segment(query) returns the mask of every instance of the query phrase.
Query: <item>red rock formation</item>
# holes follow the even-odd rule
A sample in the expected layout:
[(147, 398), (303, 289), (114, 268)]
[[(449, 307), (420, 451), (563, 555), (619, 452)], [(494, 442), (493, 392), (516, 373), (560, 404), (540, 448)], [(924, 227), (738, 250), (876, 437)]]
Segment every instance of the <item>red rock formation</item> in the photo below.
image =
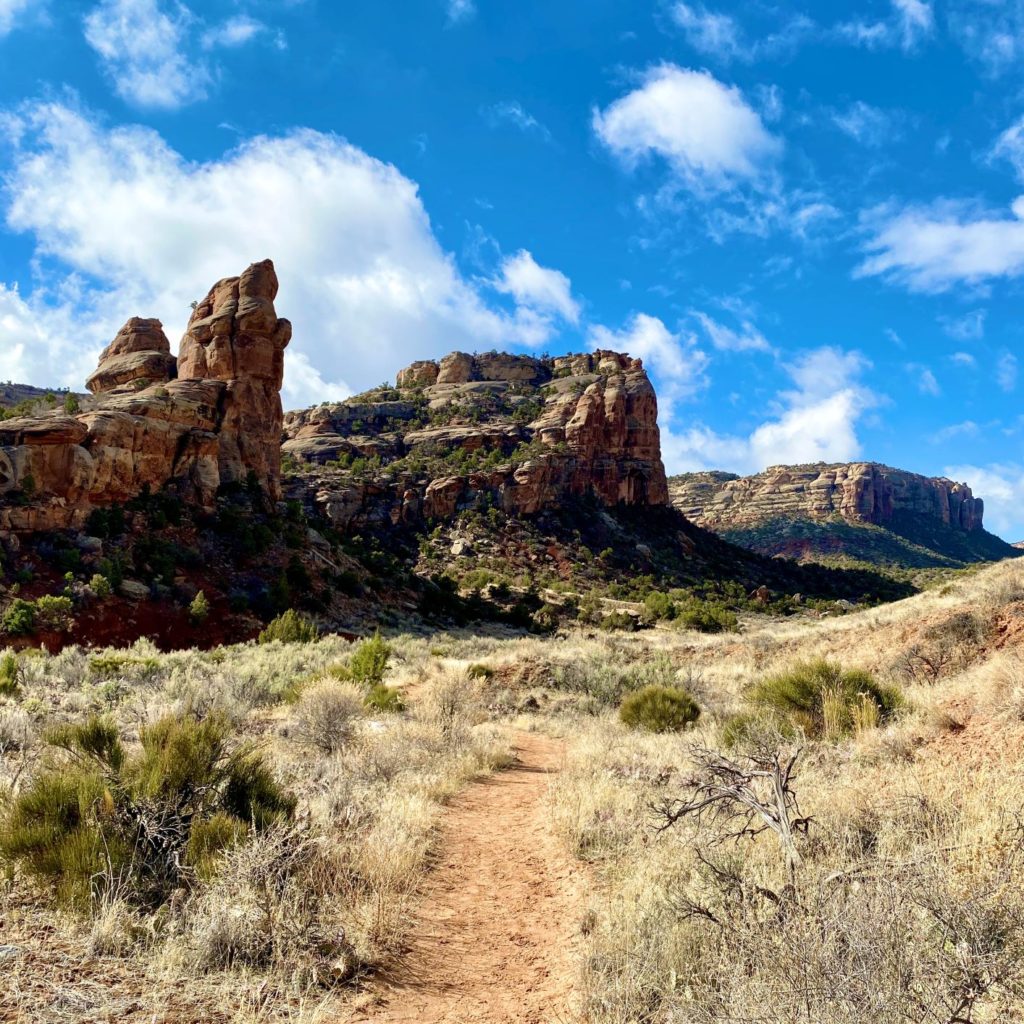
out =
[(165, 383), (176, 376), (176, 360), (170, 352), (170, 346), (159, 320), (134, 317), (123, 326), (109, 346), (101, 354), (98, 368), (85, 384), (92, 393), (104, 393), (129, 384), (154, 384)]
[(181, 379), (226, 381), (227, 387), (225, 413), (219, 436), (219, 467), (221, 482), (242, 480), (252, 471), (273, 498), (280, 494), (280, 442), (283, 417), (280, 395), (283, 380), (284, 352), (291, 338), (291, 322), (277, 317), (274, 306), (279, 283), (271, 260), (251, 265), (241, 276), (220, 280), (194, 310), (179, 350), (178, 373)]
[[(290, 414), (285, 420), (286, 453), (315, 465), (353, 454), (356, 447), (368, 451), (365, 433), (378, 434), (376, 452), (384, 465), (372, 480), (331, 470), (311, 476), (315, 500), (338, 528), (373, 522), (450, 518), (460, 508), (490, 502), (512, 514), (532, 514), (561, 506), (570, 498), (593, 495), (606, 505), (667, 505), (668, 489), (660, 453), (656, 395), (639, 359), (604, 351), (545, 360), (497, 353), (475, 356), (455, 352), (437, 363), (419, 362), (397, 374), (400, 397), (375, 402), (370, 395), (347, 403)], [(492, 459), (483, 469), (454, 472), (454, 463), (443, 461), (459, 449), (509, 457), (509, 465)], [(423, 452), (433, 453), (440, 461), (435, 475), (421, 471)], [(533, 411), (540, 410), (528, 423), (514, 412), (521, 407)], [(442, 413), (442, 424), (422, 427), (421, 420)], [(446, 420), (455, 409), (455, 422)]]
[[(176, 380), (164, 348), (169, 347), (157, 320), (131, 319), (103, 353), (100, 366), (88, 384), (100, 399), (74, 417), (58, 413), (0, 422), (0, 530), (43, 530), (82, 525), (92, 507), (131, 500), (148, 487), (153, 492), (169, 487), (188, 500), (211, 506), (221, 483), (245, 479), (251, 472), (272, 497), (279, 496), (281, 409), (279, 393), (283, 370), (283, 351), (290, 337), (290, 324), (277, 318), (273, 306), (278, 284), (271, 262), (252, 265), (241, 277), (219, 282), (195, 312), (184, 340)], [(166, 380), (137, 391), (124, 385), (151, 378), (161, 372)]]
[(837, 515), (850, 523), (869, 523), (885, 527), (900, 512), (935, 520), (966, 533), (983, 529), (984, 504), (967, 485), (942, 478), (930, 478), (869, 462), (833, 465), (775, 466), (753, 476), (743, 478), (721, 473), (686, 474), (671, 481), (672, 502), (695, 523), (716, 529), (736, 528), (779, 518), (804, 517), (821, 520)]

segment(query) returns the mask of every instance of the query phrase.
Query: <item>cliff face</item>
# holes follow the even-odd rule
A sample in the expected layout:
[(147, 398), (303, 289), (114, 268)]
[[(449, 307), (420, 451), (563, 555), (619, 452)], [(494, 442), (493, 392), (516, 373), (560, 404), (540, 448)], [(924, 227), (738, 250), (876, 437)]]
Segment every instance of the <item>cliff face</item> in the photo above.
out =
[(660, 449), (655, 392), (640, 361), (618, 353), (602, 351), (548, 359), (496, 354), (476, 356), (455, 352), (438, 362), (420, 361), (399, 372), (395, 389), (381, 389), (339, 404), (286, 415), (284, 453), (307, 466), (301, 477), (317, 504), (338, 528), (374, 522), (445, 518), (464, 508), (492, 504), (509, 513), (528, 514), (559, 506), (568, 498), (590, 494), (606, 505), (661, 506), (668, 504), (668, 490)]
[(281, 408), (279, 396), (284, 350), (290, 336), (290, 325), (276, 316), (273, 305), (278, 283), (270, 260), (251, 266), (241, 277), (220, 281), (196, 309), (175, 362), (159, 321), (132, 318), (107, 348), (87, 386), (95, 394), (78, 413), (53, 412), (0, 422), (0, 530), (19, 531), (80, 527), (93, 507), (128, 501), (148, 487), (153, 493), (167, 487), (202, 506), (211, 504), (221, 483), (254, 478), (271, 497), (279, 496)]
[(983, 530), (983, 503), (967, 485), (942, 478), (930, 478), (872, 463), (854, 463), (833, 465), (775, 466), (753, 476), (743, 478), (724, 473), (694, 473), (673, 478), (670, 485), (672, 503), (692, 520), (711, 529), (739, 528), (775, 519), (802, 518), (821, 520), (837, 515), (847, 522), (888, 526), (900, 514), (920, 517), (966, 533)]

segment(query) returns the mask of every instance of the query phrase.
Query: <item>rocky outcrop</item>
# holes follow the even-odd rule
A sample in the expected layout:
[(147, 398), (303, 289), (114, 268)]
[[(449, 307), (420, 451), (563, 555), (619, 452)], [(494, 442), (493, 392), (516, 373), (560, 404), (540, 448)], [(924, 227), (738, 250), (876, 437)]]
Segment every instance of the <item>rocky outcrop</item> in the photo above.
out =
[[(240, 277), (221, 280), (196, 308), (175, 365), (159, 320), (131, 319), (104, 352), (88, 387), (99, 397), (75, 416), (54, 412), (0, 422), (0, 531), (43, 530), (81, 525), (93, 507), (128, 501), (144, 491), (171, 489), (186, 499), (210, 507), (221, 484), (251, 478), (273, 498), (279, 496), (281, 411), (279, 395), (290, 325), (276, 316), (273, 304), (278, 282), (270, 260), (252, 266)], [(157, 379), (159, 383), (141, 386), (141, 381)]]
[(280, 444), (283, 416), (280, 393), (283, 381), (284, 351), (292, 336), (291, 322), (277, 317), (274, 304), (279, 285), (273, 262), (268, 260), (251, 265), (240, 277), (221, 279), (195, 308), (179, 349), (178, 374), (182, 380), (218, 380), (226, 383), (226, 397), (218, 447), (219, 473), (222, 482), (238, 481), (253, 473), (262, 486), (274, 497), (280, 492)]
[(101, 354), (98, 368), (85, 384), (92, 393), (103, 393), (129, 385), (142, 386), (165, 383), (177, 376), (177, 363), (170, 351), (170, 345), (159, 320), (134, 317), (123, 326), (109, 346)]
[[(311, 497), (339, 529), (362, 524), (449, 518), (461, 509), (494, 505), (512, 514), (532, 514), (561, 506), (571, 498), (592, 495), (605, 505), (667, 505), (668, 489), (660, 452), (656, 395), (640, 361), (618, 353), (600, 352), (547, 359), (492, 353), (476, 356), (455, 352), (436, 363), (419, 361), (397, 375), (397, 394), (381, 389), (340, 404), (289, 414), (285, 420), (285, 454), (310, 465), (295, 486)], [(363, 465), (370, 440), (376, 440), (377, 466)]]
[(674, 477), (670, 482), (671, 502), (692, 521), (716, 531), (737, 529), (777, 519), (799, 519), (825, 520), (837, 516), (848, 522), (886, 526), (902, 513), (939, 523), (962, 532), (983, 531), (983, 501), (973, 495), (970, 486), (943, 478), (931, 478), (872, 463), (830, 464), (775, 466), (753, 476), (741, 477), (725, 473), (695, 473)]

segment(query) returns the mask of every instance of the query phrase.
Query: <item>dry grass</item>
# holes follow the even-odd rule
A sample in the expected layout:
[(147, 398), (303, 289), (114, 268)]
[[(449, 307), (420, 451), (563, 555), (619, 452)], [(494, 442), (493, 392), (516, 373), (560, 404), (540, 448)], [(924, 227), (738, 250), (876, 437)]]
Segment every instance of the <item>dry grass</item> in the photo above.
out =
[[(348, 700), (313, 703), (345, 686), (333, 678), (352, 650), (340, 639), (161, 655), (143, 642), (126, 651), (19, 656), (19, 696), (0, 703), (0, 792), (14, 792), (38, 771), (44, 726), (97, 711), (114, 717), (126, 742), (166, 712), (228, 715), (240, 735), (259, 744), (300, 804), (295, 820), (233, 850), (210, 880), (149, 916), (112, 892), (85, 921), (63, 918), (16, 872), (0, 881), (1, 942), (18, 948), (1, 966), (0, 1018), (27, 1021), (314, 1022), (338, 1019), (352, 998), (351, 976), (387, 963), (402, 946), (411, 905), (428, 867), (439, 813), (466, 781), (507, 762), (511, 722), (568, 736), (566, 764), (548, 794), (551, 826), (573, 853), (591, 864), (595, 884), (589, 906), (580, 908), (587, 952), (578, 977), (588, 1020), (602, 1024), (752, 1024), (989, 1023), (1024, 1020), (1024, 787), (1024, 568), (1008, 562), (897, 604), (837, 618), (745, 619), (738, 634), (707, 635), (662, 628), (626, 635), (579, 632), (552, 638), (451, 634), (430, 638), (396, 637), (386, 683), (402, 692), (408, 712), (376, 715)], [(750, 708), (750, 689), (768, 676), (818, 657), (868, 673), (903, 696), (903, 710), (885, 721), (874, 704), (853, 708), (852, 728), (824, 728), (821, 741), (764, 721), (743, 742), (800, 754), (791, 784), (811, 825), (798, 837), (795, 869), (772, 832), (726, 840), (722, 821), (683, 819), (659, 834), (655, 809), (691, 793), (700, 750), (744, 754), (724, 741), (731, 717)], [(702, 712), (688, 732), (657, 735), (628, 731), (615, 717), (623, 695), (651, 685), (686, 687)], [(337, 740), (310, 742), (313, 717)], [(920, 670), (920, 655), (937, 658), (938, 671)]]
[(167, 712), (227, 713), (241, 739), (258, 743), (299, 803), (294, 821), (254, 836), (224, 856), (211, 879), (179, 892), (155, 913), (144, 913), (114, 890), (95, 903), (85, 919), (60, 915), (44, 892), (14, 869), (0, 891), (1, 943), (14, 947), (3, 963), (11, 983), (0, 986), (0, 1019), (47, 1022), (73, 1020), (176, 1021), (313, 1021), (337, 1015), (354, 994), (350, 981), (386, 962), (401, 947), (410, 907), (429, 863), (436, 822), (445, 802), (469, 780), (509, 762), (509, 731), (483, 719), (470, 682), (456, 667), (427, 669), (429, 655), (402, 659), (400, 681), (415, 691), (408, 714), (374, 716), (362, 707), (362, 691), (324, 675), (348, 654), (349, 644), (329, 637), (313, 645), (245, 645), (213, 652), (161, 655), (141, 642), (127, 651), (22, 655), (24, 687), (17, 701), (0, 707), (0, 802), (26, 784), (43, 763), (40, 734), (47, 726), (98, 711), (114, 718), (126, 743), (137, 741), (139, 727)]

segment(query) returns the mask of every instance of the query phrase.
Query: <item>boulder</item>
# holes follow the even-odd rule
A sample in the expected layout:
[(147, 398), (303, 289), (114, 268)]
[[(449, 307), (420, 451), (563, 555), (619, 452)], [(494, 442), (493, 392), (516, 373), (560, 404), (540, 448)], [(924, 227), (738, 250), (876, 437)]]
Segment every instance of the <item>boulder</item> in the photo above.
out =
[(127, 321), (110, 344), (101, 354), (98, 368), (86, 382), (86, 387), (96, 395), (124, 386), (140, 383), (150, 384), (165, 383), (177, 376), (177, 363), (170, 351), (170, 345), (159, 320), (134, 317)]

